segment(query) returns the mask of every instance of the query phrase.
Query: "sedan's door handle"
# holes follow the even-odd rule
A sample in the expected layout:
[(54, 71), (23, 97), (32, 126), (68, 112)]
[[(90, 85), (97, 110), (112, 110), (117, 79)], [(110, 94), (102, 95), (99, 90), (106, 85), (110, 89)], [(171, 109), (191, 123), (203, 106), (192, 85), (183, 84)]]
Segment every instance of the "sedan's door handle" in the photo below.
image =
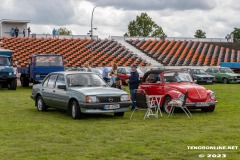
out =
[(52, 91), (55, 92), (55, 90)]
[(41, 90), (44, 91), (44, 89)]

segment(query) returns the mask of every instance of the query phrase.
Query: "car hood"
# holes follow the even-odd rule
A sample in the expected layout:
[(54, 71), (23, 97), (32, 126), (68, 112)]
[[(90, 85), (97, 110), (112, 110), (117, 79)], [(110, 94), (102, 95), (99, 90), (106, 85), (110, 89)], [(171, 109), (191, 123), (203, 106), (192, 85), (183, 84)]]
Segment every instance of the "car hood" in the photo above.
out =
[(197, 74), (192, 75), (195, 77), (202, 78), (206, 78), (211, 77), (211, 78), (215, 77), (211, 75), (207, 75)]
[(182, 83), (184, 84), (175, 85), (171, 85), (171, 84), (168, 86), (178, 90), (179, 91), (183, 94), (185, 94), (188, 89), (188, 99), (190, 99), (192, 101), (205, 101), (207, 99), (208, 93), (207, 89), (200, 85), (188, 83)]
[(82, 87), (73, 88), (72, 86), (71, 90), (78, 92), (80, 92), (86, 95), (97, 95), (101, 96), (99, 95), (104, 96), (119, 96), (124, 94), (128, 94), (128, 93), (122, 90), (114, 88), (108, 87), (88, 87), (80, 88)]
[(234, 73), (223, 73), (230, 76), (240, 76), (240, 74)]

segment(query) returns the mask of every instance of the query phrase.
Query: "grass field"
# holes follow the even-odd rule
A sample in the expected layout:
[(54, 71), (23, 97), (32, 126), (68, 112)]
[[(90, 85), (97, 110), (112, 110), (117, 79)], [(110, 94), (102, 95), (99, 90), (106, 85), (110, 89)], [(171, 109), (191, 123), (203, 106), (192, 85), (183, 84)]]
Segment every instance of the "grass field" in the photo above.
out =
[[(146, 160), (154, 159), (167, 160), (176, 160), (217, 159), (227, 159), (236, 160), (240, 158), (240, 149), (234, 150), (189, 150), (187, 146), (240, 146), (240, 84), (229, 84), (227, 85), (219, 84), (205, 86), (216, 93), (219, 103), (213, 113), (203, 113), (200, 111), (192, 111), (193, 118), (188, 119), (184, 113), (174, 113), (172, 117), (168, 118), (166, 113), (158, 119), (152, 117), (146, 120), (142, 120), (144, 113), (139, 111), (134, 115), (134, 119), (130, 121), (130, 112), (126, 113), (123, 118), (110, 115), (87, 116), (84, 120), (73, 120), (62, 111), (52, 109), (47, 112), (38, 112), (29, 96), (32, 88), (17, 88), (17, 91), (11, 91), (4, 89), (0, 89), (0, 159), (6, 160), (13, 159), (29, 159), (33, 160), (48, 159), (52, 160), (71, 159), (87, 160), (88, 159), (133, 159), (137, 160), (141, 159)], [(227, 158), (198, 158), (198, 154), (226, 154)]]

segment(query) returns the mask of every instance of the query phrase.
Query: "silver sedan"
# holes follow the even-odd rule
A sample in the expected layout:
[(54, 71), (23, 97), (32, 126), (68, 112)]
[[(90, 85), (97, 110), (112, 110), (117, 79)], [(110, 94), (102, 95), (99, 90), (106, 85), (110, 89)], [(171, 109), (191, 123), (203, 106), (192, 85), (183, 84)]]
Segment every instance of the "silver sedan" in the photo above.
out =
[(48, 108), (51, 107), (67, 110), (71, 115), (73, 119), (77, 119), (82, 118), (83, 114), (91, 114), (112, 113), (116, 116), (123, 116), (125, 111), (129, 111), (129, 107), (131, 104), (130, 98), (128, 93), (124, 91), (114, 88), (109, 87), (105, 82), (98, 74), (89, 72), (53, 72), (48, 75), (43, 81), (42, 83), (34, 85), (32, 89), (31, 98), (35, 101), (35, 105), (39, 111), (47, 111)]

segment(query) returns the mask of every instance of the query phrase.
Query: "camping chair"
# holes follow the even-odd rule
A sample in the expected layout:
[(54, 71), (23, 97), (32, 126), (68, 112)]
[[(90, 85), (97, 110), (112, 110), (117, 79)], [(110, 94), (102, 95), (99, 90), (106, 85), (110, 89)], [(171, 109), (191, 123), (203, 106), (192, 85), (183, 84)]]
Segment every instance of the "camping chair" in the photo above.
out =
[(144, 120), (146, 117), (149, 118), (149, 116), (156, 116), (154, 117), (158, 118), (158, 112), (160, 112), (161, 117), (162, 115), (160, 108), (161, 107), (156, 104), (156, 100), (151, 99), (146, 93), (144, 90), (140, 89), (136, 89), (134, 95), (135, 93), (135, 99), (137, 108), (134, 109), (131, 115), (130, 119), (132, 119), (133, 115), (134, 114), (136, 110), (146, 110), (146, 112), (144, 116)]
[(188, 117), (188, 118), (192, 117), (192, 115), (186, 106), (186, 102), (188, 95), (188, 90), (187, 90), (184, 96), (184, 100), (182, 101), (178, 99), (172, 99), (168, 104), (168, 106), (171, 106), (171, 109), (169, 113), (168, 118), (170, 115), (171, 117), (174, 112), (175, 108), (181, 108)]

